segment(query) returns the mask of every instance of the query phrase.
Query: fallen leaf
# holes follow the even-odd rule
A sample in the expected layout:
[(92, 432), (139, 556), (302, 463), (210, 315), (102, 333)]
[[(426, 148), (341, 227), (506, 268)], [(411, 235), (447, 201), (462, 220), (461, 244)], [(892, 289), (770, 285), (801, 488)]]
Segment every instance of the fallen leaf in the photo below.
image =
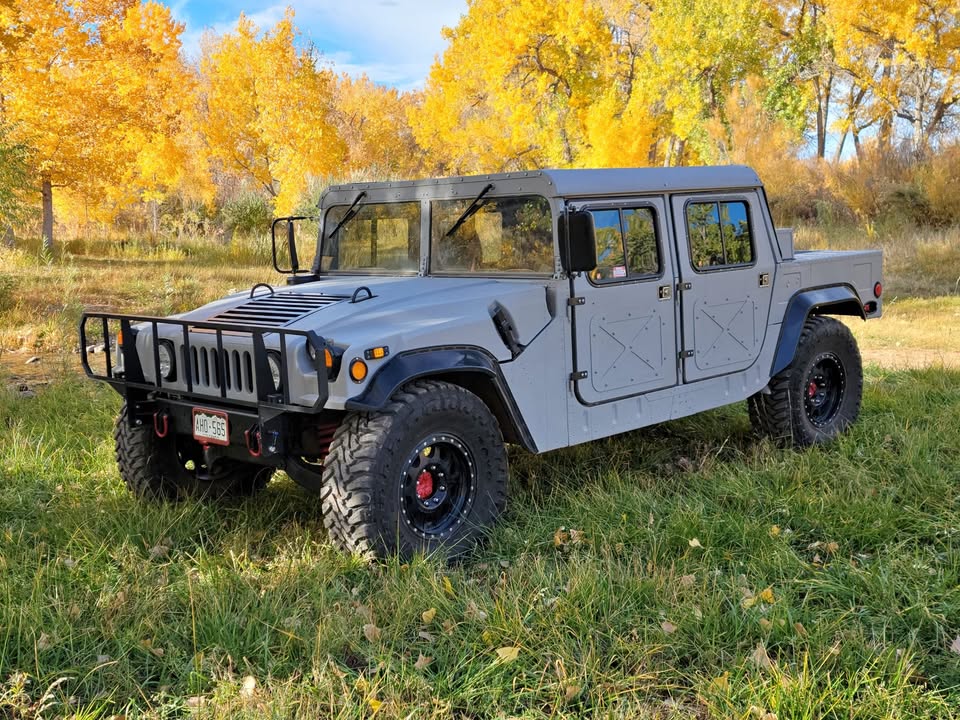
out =
[(772, 622), (765, 618), (760, 618), (759, 623), (760, 627), (765, 631), (769, 631), (772, 627)]
[(571, 544), (575, 545), (579, 544), (583, 541), (585, 536), (583, 532), (572, 528), (569, 532)]
[(717, 677), (712, 680), (710, 686), (719, 691), (726, 691), (729, 687), (729, 679), (730, 673), (728, 671), (723, 673), (723, 675)]
[(164, 545), (158, 544), (153, 547), (149, 549), (148, 554), (150, 560), (155, 560), (167, 556), (170, 548)]
[(111, 661), (111, 657), (108, 655), (102, 654), (97, 656), (97, 664), (100, 665), (107, 663)]
[(496, 653), (500, 662), (507, 663), (515, 661), (519, 657), (520, 648), (515, 646), (505, 646), (496, 650)]
[(761, 720), (778, 720), (778, 716), (775, 713), (771, 712), (767, 712), (762, 716)]
[(692, 548), (698, 549), (702, 549), (703, 547), (701, 543), (698, 538), (694, 537), (688, 541), (688, 545)]
[(752, 662), (762, 669), (770, 670), (773, 666), (773, 661), (769, 656), (763, 644), (759, 643), (751, 655), (750, 658)]
[(745, 595), (741, 601), (740, 604), (743, 609), (750, 609), (757, 603), (758, 599), (751, 594), (749, 595)]
[(455, 630), (456, 624), (452, 621), (448, 619), (442, 623), (442, 628), (444, 632), (449, 635)]
[(768, 587), (760, 592), (759, 597), (760, 600), (768, 604), (773, 604), (775, 601), (774, 593), (773, 592), (772, 587)]
[(422, 613), (421, 617), (423, 624), (431, 624), (436, 616), (437, 612), (436, 608), (430, 608)]
[(435, 636), (429, 632), (421, 631), (418, 634), (419, 637), (431, 643), (435, 641)]
[(429, 656), (425, 656), (421, 653), (418, 658), (414, 665), (417, 670), (423, 670), (432, 662), (433, 658)]
[(367, 640), (372, 643), (375, 643), (379, 641), (381, 637), (381, 631), (377, 626), (371, 623), (363, 625), (363, 633)]
[(374, 623), (374, 618), (372, 610), (369, 606), (362, 604), (358, 604), (355, 609), (358, 615), (368, 623)]
[(202, 696), (190, 696), (185, 702), (186, 706), (191, 709), (198, 709), (204, 707), (206, 704), (206, 698)]
[(781, 528), (775, 524), (770, 527), (769, 532), (770, 537), (778, 537), (781, 533)]
[(53, 642), (51, 637), (46, 633), (41, 633), (41, 634), (37, 641), (37, 649), (41, 651), (47, 650), (53, 646)]
[[(794, 624), (794, 628), (798, 635), (802, 637), (807, 637), (808, 633), (806, 629), (802, 623), (798, 621)], [(960, 640), (960, 638), (957, 639)], [(960, 650), (957, 651), (960, 652)]]
[(147, 638), (141, 641), (141, 646), (157, 657), (162, 657), (164, 654), (164, 649), (160, 647), (154, 646), (152, 639)]
[(958, 635), (953, 641), (950, 646), (950, 650), (954, 653), (960, 655), (960, 635)]
[(831, 541), (824, 546), (827, 553), (831, 554), (835, 554), (839, 549), (839, 543)]
[(692, 587), (695, 584), (696, 578), (695, 574), (682, 575), (679, 581), (681, 587), (688, 588)]
[(73, 558), (69, 557), (65, 557), (61, 559), (62, 564), (69, 569), (73, 569), (77, 563)]
[(448, 595), (452, 597), (455, 595), (453, 586), (451, 581), (448, 576), (443, 576), (442, 582), (444, 590)]
[(569, 536), (564, 527), (560, 527), (555, 531), (553, 539), (553, 543), (555, 548), (560, 548), (566, 545), (569, 539)]
[(564, 696), (565, 702), (570, 702), (579, 695), (581, 691), (581, 686), (574, 684), (570, 684), (565, 687)]
[(368, 702), (373, 713), (376, 714), (380, 710), (384, 703), (376, 698), (369, 698)]
[(672, 634), (677, 630), (677, 626), (670, 622), (665, 620), (661, 625), (662, 630), (667, 634)]
[(483, 621), (487, 619), (487, 613), (479, 608), (475, 601), (471, 600), (467, 604), (465, 611), (465, 617), (472, 620)]
[(253, 697), (257, 684), (256, 679), (252, 676), (249, 675), (244, 677), (240, 692), (241, 696), (248, 698)]

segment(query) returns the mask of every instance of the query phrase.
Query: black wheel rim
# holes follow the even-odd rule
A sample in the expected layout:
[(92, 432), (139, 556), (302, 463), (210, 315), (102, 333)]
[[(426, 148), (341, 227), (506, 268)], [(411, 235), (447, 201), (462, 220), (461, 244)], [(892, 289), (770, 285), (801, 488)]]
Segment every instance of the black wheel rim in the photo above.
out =
[(839, 413), (845, 390), (845, 374), (843, 366), (838, 357), (832, 353), (825, 353), (818, 356), (813, 363), (803, 386), (804, 404), (806, 414), (811, 423), (817, 427), (823, 427), (831, 423)]
[(436, 540), (446, 538), (463, 523), (473, 503), (476, 483), (476, 466), (471, 453), (467, 446), (457, 437), (449, 434), (437, 434), (424, 439), (409, 455), (403, 466), (400, 478), (400, 498), (401, 510), (404, 521), (414, 532), (425, 539)]

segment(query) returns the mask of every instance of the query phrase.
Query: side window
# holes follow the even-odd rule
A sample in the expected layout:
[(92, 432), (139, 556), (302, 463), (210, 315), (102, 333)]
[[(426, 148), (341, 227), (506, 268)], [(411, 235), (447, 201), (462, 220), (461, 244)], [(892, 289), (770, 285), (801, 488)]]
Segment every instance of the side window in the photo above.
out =
[(741, 201), (730, 202), (709, 202), (691, 203), (687, 205), (686, 216), (692, 263), (696, 269), (707, 269), (753, 263), (755, 258), (746, 203)]
[(591, 211), (594, 221), (596, 244), (597, 267), (590, 273), (590, 279), (595, 283), (635, 279), (659, 274), (661, 269), (660, 256), (653, 211), (649, 208), (623, 209), (609, 209)]

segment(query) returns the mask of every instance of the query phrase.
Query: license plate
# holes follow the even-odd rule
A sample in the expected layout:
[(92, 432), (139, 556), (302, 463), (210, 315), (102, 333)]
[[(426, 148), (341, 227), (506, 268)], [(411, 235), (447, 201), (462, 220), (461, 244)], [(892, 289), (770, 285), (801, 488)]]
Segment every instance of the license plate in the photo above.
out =
[(229, 445), (229, 419), (226, 413), (206, 409), (194, 408), (193, 413), (193, 437), (201, 443), (208, 444)]

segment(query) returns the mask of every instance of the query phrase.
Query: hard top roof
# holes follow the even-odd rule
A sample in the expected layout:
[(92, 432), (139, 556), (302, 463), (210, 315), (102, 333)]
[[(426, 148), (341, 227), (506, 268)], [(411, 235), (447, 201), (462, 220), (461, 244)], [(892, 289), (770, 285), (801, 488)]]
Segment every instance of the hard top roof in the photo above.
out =
[(328, 193), (368, 190), (409, 188), (419, 186), (439, 186), (479, 182), (512, 181), (507, 184), (512, 185), (518, 181), (528, 191), (538, 191), (551, 196), (568, 197), (601, 196), (658, 192), (672, 192), (761, 187), (762, 183), (755, 171), (744, 165), (727, 165), (729, 166), (619, 168), (613, 169), (580, 169), (562, 170), (550, 169), (535, 171), (386, 182), (352, 183), (330, 187)]

